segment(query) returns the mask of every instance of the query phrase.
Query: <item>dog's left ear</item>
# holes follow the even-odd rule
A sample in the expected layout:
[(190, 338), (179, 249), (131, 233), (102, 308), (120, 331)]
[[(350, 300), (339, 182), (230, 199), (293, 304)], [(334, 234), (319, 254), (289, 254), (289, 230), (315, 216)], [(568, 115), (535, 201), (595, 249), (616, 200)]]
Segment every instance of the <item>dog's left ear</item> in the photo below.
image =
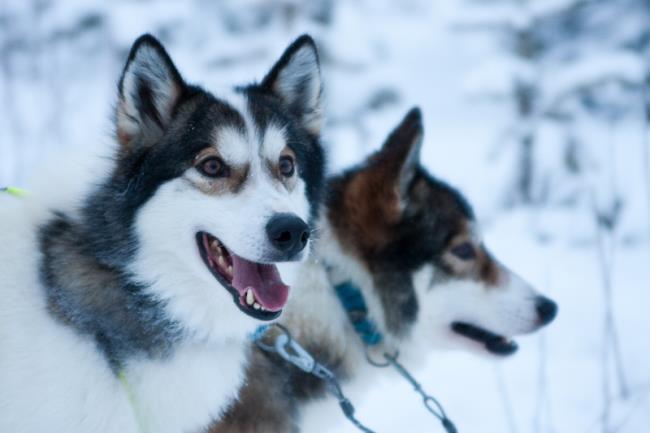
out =
[(316, 45), (312, 38), (307, 35), (303, 35), (293, 42), (285, 51), (281, 57), (262, 81), (261, 88), (277, 96), (300, 121), (307, 131), (315, 136), (319, 135), (322, 123), (322, 83), (319, 60)]
[(175, 109), (180, 99), (184, 87), (184, 83), (179, 73), (162, 45), (153, 36), (145, 34), (134, 42), (118, 86), (118, 101), (116, 117), (116, 127), (117, 137), (124, 150), (131, 150), (136, 147), (153, 145), (161, 136), (171, 121)]
[(420, 152), (422, 145), (424, 133), (421, 110), (417, 107), (413, 107), (406, 115), (400, 123), (390, 134), (370, 164), (380, 170), (384, 177), (382, 181), (393, 185), (400, 199), (404, 198), (408, 192), (408, 188), (415, 174), (420, 161)]

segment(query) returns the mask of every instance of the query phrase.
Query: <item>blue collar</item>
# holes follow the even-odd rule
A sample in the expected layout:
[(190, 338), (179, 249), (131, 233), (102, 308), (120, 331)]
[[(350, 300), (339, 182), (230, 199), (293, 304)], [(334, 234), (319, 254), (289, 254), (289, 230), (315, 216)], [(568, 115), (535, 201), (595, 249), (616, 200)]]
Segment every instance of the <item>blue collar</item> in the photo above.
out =
[(368, 308), (360, 288), (349, 281), (334, 285), (335, 291), (355, 330), (365, 344), (369, 346), (373, 346), (379, 344), (384, 339), (375, 322), (368, 317)]
[(249, 335), (249, 339), (254, 342), (256, 342), (262, 339), (270, 327), (272, 325), (268, 324), (264, 324), (259, 326)]
[[(333, 286), (334, 289), (355, 330), (363, 342), (368, 346), (375, 346), (383, 341), (383, 336), (374, 321), (368, 317), (368, 308), (360, 288), (350, 281), (347, 281)], [(266, 324), (258, 327), (249, 337), (253, 342), (261, 340), (268, 329), (270, 325)]]

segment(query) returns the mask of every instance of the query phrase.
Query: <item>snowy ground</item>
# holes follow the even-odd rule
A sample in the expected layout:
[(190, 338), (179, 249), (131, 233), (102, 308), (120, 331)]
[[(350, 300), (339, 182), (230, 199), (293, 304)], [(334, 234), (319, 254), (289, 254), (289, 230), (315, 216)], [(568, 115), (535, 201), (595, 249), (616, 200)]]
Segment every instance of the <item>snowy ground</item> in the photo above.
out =
[[(508, 148), (495, 158), (499, 135), (509, 116), (506, 108), (468, 98), (466, 77), (476, 76), (477, 58), (489, 56), (492, 49), (485, 40), (458, 35), (449, 29), (457, 14), (450, 2), (405, 1), (399, 9), (389, 1), (341, 2), (328, 27), (301, 16), (286, 19), (270, 14), (269, 23), (258, 27), (262, 1), (194, 2), (187, 6), (166, 2), (56, 2), (39, 15), (32, 11), (30, 2), (7, 0), (0, 13), (11, 14), (11, 20), (0, 21), (0, 36), (26, 44), (26, 50), (6, 51), (0, 83), (0, 183), (29, 184), (30, 173), (46, 162), (48, 153), (97, 146), (110, 140), (110, 111), (117, 78), (130, 42), (141, 32), (150, 31), (162, 36), (183, 75), (212, 89), (260, 77), (288, 42), (304, 31), (314, 34), (322, 44), (329, 117), (325, 141), (330, 150), (332, 171), (354, 163), (376, 146), (410, 106), (419, 104), (425, 113), (426, 141), (423, 158), (431, 171), (458, 186), (473, 203), (484, 228), (486, 242), (496, 256), (558, 301), (561, 311), (556, 323), (538, 335), (520, 339), (520, 351), (511, 359), (497, 362), (460, 353), (432, 353), (426, 369), (416, 372), (420, 380), (444, 405), (461, 432), (558, 433), (620, 432), (646, 433), (650, 424), (650, 314), (646, 313), (650, 300), (650, 192), (644, 188), (642, 125), (632, 117), (614, 125), (593, 124), (591, 164), (595, 167), (587, 187), (593, 189), (594, 199), (567, 206), (506, 209), (502, 205), (504, 186), (510, 175)], [(442, 431), (406, 385), (389, 374), (358, 405), (358, 416), (378, 432), (429, 432)], [(620, 192), (626, 203), (621, 223), (613, 233), (599, 233), (591, 208), (614, 190)], [(606, 268), (610, 267), (612, 306), (618, 332), (628, 396), (621, 397), (610, 338), (606, 338)], [(80, 36), (69, 36), (86, 17), (102, 17)], [(332, 425), (332, 432), (356, 431), (342, 422)], [(54, 42), (42, 42), (46, 35), (58, 35)], [(607, 416), (609, 429), (602, 427)]]

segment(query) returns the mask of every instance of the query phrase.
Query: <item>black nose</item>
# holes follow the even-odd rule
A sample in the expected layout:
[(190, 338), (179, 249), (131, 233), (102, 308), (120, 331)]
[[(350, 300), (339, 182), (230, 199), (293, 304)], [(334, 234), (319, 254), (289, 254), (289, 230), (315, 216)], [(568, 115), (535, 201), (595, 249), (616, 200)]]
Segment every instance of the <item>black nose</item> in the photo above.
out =
[(267, 234), (271, 243), (278, 251), (282, 252), (285, 259), (290, 260), (297, 254), (305, 248), (309, 238), (309, 229), (306, 223), (300, 218), (295, 215), (286, 213), (281, 213), (274, 216), (270, 219), (266, 227)]
[(536, 301), (536, 308), (539, 318), (539, 320), (542, 325), (546, 325), (553, 321), (557, 314), (558, 308), (557, 304), (553, 301), (545, 297), (539, 296)]

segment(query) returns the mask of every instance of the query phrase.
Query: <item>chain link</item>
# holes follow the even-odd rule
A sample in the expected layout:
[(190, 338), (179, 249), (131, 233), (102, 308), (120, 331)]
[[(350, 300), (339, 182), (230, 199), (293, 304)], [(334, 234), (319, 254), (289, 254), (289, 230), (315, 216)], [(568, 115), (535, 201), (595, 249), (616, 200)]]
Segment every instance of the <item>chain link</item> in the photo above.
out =
[(426, 393), (422, 386), (410, 373), (402, 364), (397, 361), (399, 354), (397, 351), (393, 356), (384, 352), (385, 363), (378, 363), (372, 360), (367, 351), (366, 356), (371, 364), (378, 367), (386, 367), (391, 366), (407, 381), (411, 384), (416, 392), (422, 397), (424, 405), (429, 412), (439, 419), (442, 425), (445, 429), (447, 433), (457, 433), (457, 429), (453, 423), (448, 417), (442, 406), (436, 398)]
[(277, 354), (283, 359), (305, 372), (314, 376), (324, 381), (329, 393), (336, 398), (343, 413), (347, 419), (361, 431), (365, 433), (375, 433), (362, 424), (355, 416), (355, 409), (353, 405), (350, 401), (344, 394), (334, 373), (322, 364), (316, 361), (297, 341), (293, 339), (288, 329), (280, 324), (269, 325), (280, 330), (282, 332), (276, 338), (273, 345), (262, 342), (262, 336), (258, 336), (254, 341), (259, 348), (267, 352)]
[[(254, 339), (257, 346), (264, 351), (277, 354), (283, 359), (307, 373), (319, 378), (325, 382), (328, 392), (338, 400), (340, 408), (348, 420), (360, 430), (365, 433), (375, 433), (358, 421), (355, 416), (355, 408), (344, 394), (334, 373), (322, 364), (316, 361), (297, 341), (293, 339), (288, 329), (280, 324), (268, 325), (278, 329), (282, 332), (276, 337), (272, 345), (263, 342), (263, 333)], [(442, 406), (436, 398), (426, 393), (422, 386), (398, 360), (399, 352), (397, 351), (393, 354), (383, 353), (384, 361), (378, 361), (371, 356), (369, 347), (366, 345), (366, 359), (372, 365), (379, 368), (393, 367), (414, 389), (423, 398), (423, 403), (427, 410), (439, 420), (447, 433), (457, 433), (457, 429), (453, 423), (447, 416)]]

